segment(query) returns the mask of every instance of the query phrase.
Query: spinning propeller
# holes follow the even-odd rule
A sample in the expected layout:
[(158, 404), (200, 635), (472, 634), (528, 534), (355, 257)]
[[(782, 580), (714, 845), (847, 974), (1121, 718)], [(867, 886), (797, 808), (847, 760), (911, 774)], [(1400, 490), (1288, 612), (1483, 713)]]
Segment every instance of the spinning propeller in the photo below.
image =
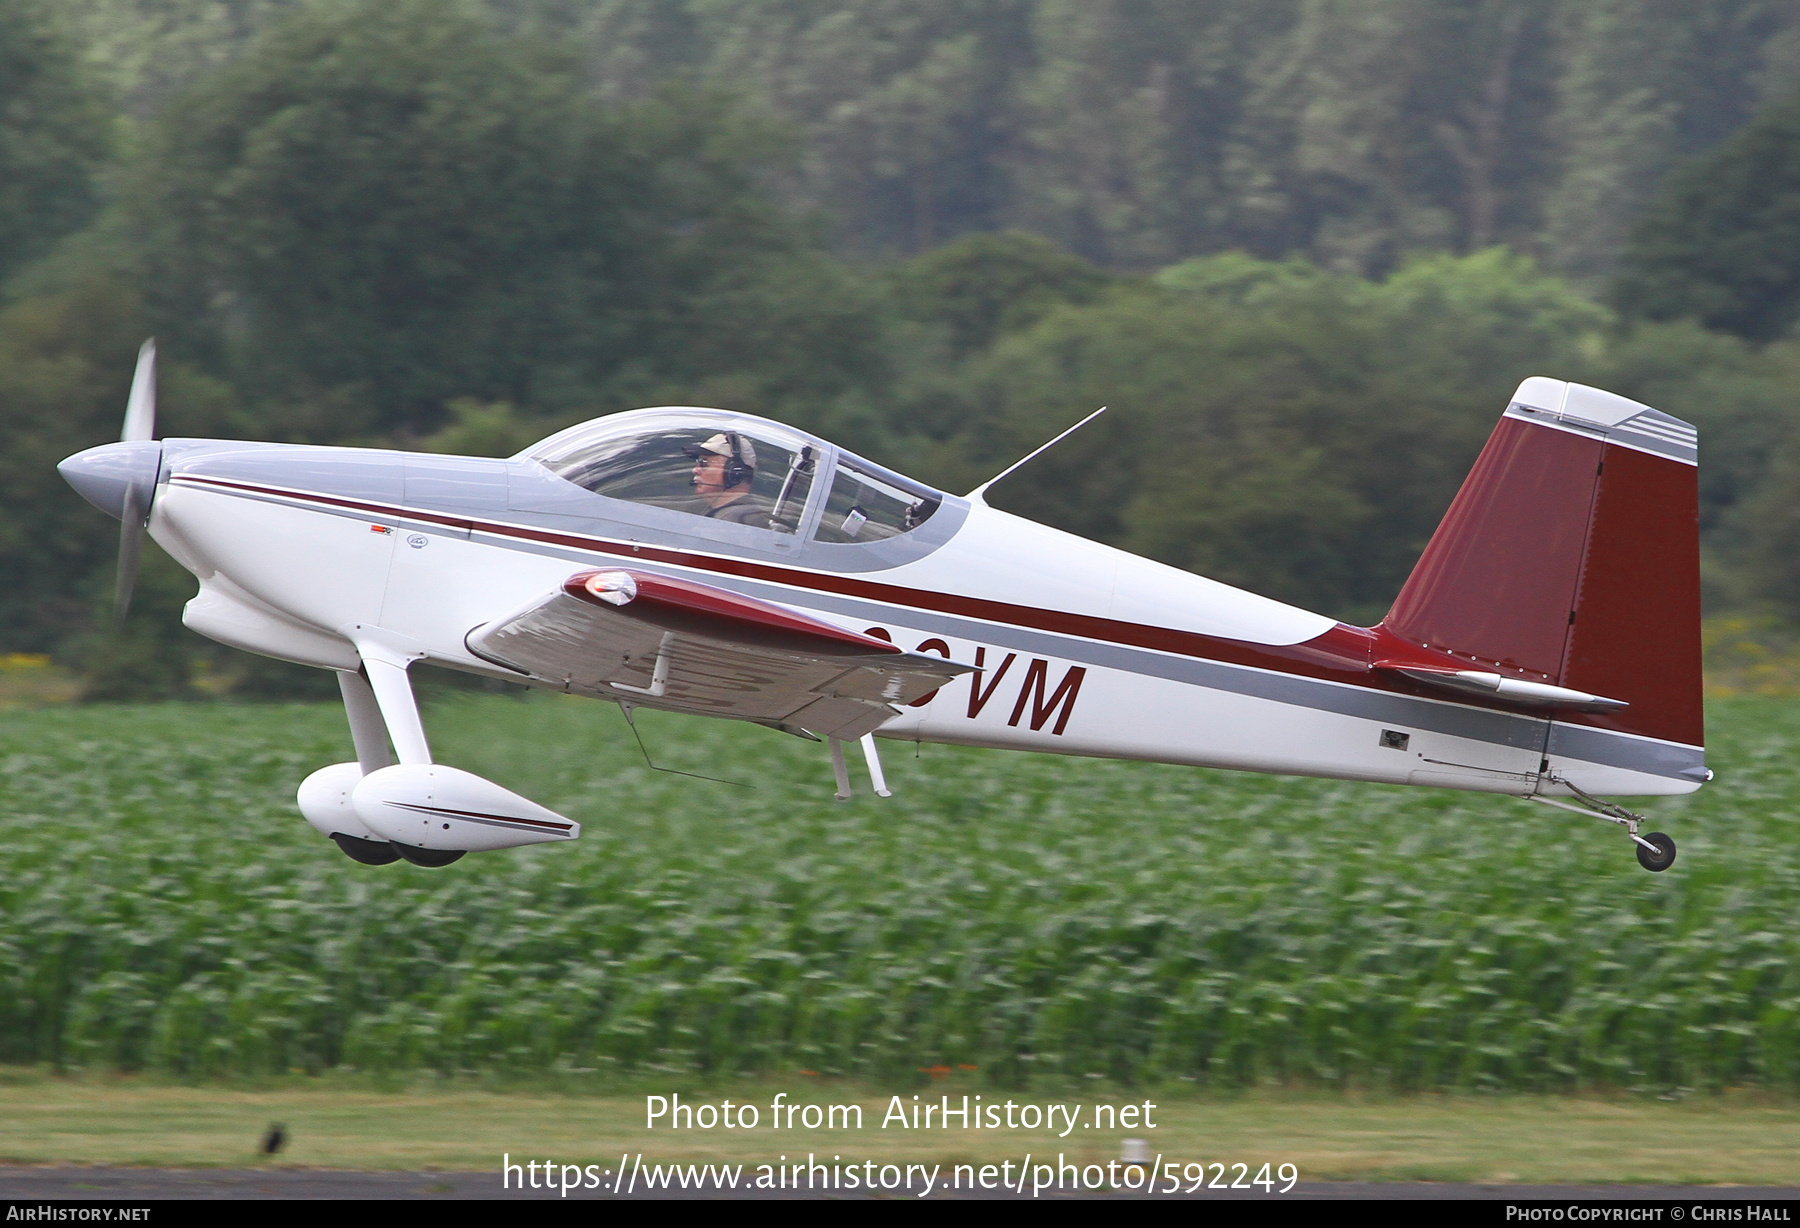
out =
[[(137, 474), (127, 478), (121, 510), (121, 527), (114, 604), (114, 626), (121, 626), (126, 618), (138, 571), (142, 543), (146, 530), (150, 501), (154, 494), (156, 473), (152, 471), (147, 486)], [(121, 443), (149, 442), (154, 435), (156, 391), (155, 375), (156, 353), (154, 337), (145, 341), (140, 348), (123, 424)]]
[(153, 338), (141, 346), (119, 442), (94, 447), (65, 459), (57, 466), (64, 479), (88, 501), (122, 522), (118, 561), (114, 614), (115, 626), (124, 622), (135, 583), (141, 550), (162, 461), (162, 445), (153, 440), (155, 424), (155, 346)]

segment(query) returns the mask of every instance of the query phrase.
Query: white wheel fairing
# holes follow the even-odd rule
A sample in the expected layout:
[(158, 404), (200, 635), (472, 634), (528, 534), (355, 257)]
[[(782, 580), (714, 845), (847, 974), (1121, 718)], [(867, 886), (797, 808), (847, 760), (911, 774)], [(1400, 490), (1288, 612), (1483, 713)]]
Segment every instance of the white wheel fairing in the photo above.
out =
[(363, 824), (377, 838), (435, 850), (483, 851), (579, 838), (581, 825), (470, 772), (435, 764), (404, 764), (384, 768), (361, 778), (352, 791), (351, 803)]
[(340, 833), (367, 840), (380, 841), (386, 839), (371, 832), (356, 814), (351, 799), (355, 787), (364, 777), (359, 763), (351, 762), (330, 765), (313, 772), (300, 785), (297, 795), (298, 806), (308, 823), (327, 837)]

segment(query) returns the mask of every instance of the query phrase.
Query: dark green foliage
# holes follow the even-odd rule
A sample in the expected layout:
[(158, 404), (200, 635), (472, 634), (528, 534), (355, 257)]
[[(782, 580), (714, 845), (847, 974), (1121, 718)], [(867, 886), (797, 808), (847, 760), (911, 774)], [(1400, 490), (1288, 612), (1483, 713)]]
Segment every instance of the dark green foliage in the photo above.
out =
[(511, 404), (504, 402), (485, 404), (472, 398), (458, 398), (446, 406), (451, 422), (440, 430), (418, 441), (419, 450), (455, 455), (490, 457), (510, 457), (553, 431), (549, 423), (524, 417)]
[(1761, 581), (1759, 595), (1767, 597), (1791, 620), (1800, 614), (1800, 473), (1796, 473), (1795, 458), (1791, 447), (1779, 459), (1750, 509), (1753, 520), (1751, 560)]
[(1616, 830), (1511, 799), (933, 747), (920, 760), (887, 743), (894, 799), (834, 804), (823, 750), (755, 728), (646, 714), (646, 736), (661, 759), (757, 784), (736, 788), (647, 771), (616, 712), (595, 703), (464, 698), (430, 713), (439, 753), (580, 818), (585, 834), (575, 845), (472, 855), (442, 871), (354, 865), (295, 814), (292, 789), (307, 771), (350, 750), (335, 707), (103, 707), (0, 718), (0, 779), (8, 821), (0, 837), (0, 1060), (206, 1076), (354, 1067), (363, 1071), (708, 1076), (802, 1069), (902, 1081), (935, 1064), (974, 1064), (987, 1084), (1014, 1087), (1087, 1078), (1232, 1087), (1266, 1081), (1367, 1088), (1795, 1088), (1800, 956), (1789, 924), (1800, 885), (1787, 810), (1800, 738), (1790, 704), (1741, 700), (1714, 712), (1716, 783), (1695, 798), (1654, 803), (1654, 825), (1679, 839), (1683, 857), (1667, 875), (1642, 872)]
[(50, 0), (0, 0), (0, 281), (48, 249), (52, 241), (86, 223), (97, 203), (95, 176), (110, 150), (112, 117), (102, 90), (81, 58), (81, 50)]
[[(0, 554), (0, 625), (7, 627), (9, 651), (54, 651), (109, 603), (119, 525), (79, 498), (57, 475), (55, 464), (78, 449), (117, 440), (136, 352), (146, 330), (132, 285), (88, 270), (61, 289), (20, 300), (0, 310)], [(164, 369), (161, 420), (166, 434), (229, 435), (234, 427), (231, 391), (177, 363)]]
[(671, 75), (696, 74), (725, 82), (801, 129), (810, 154), (789, 181), (799, 201), (835, 213), (844, 245), (865, 254), (918, 253), (961, 233), (1004, 225), (1013, 194), (1007, 156), (1017, 150), (1017, 87), (1031, 60), (1030, 26), (1040, 5), (1034, 0), (908, 0), (904, 3), (801, 0), (626, 0), (578, 4), (592, 16), (576, 27), (602, 89), (625, 96), (641, 93)]
[[(751, 107), (793, 125), (805, 155), (779, 179), (791, 202), (829, 211), (840, 246), (864, 256), (924, 252), (963, 233), (1021, 227), (1106, 264), (1148, 268), (1236, 246), (1274, 258), (1298, 251), (1336, 268), (1381, 273), (1417, 251), (1514, 243), (1591, 286), (1606, 280), (1630, 225), (1674, 163), (1712, 147), (1797, 81), (1796, 12), (1787, 0), (1367, 0), (1354, 4), (1304, 4), (1289, 0), (466, 0), (500, 29), (574, 46), (594, 92), (610, 100), (645, 98), (671, 79), (722, 81)], [(151, 117), (210, 69), (231, 61), (304, 0), (57, 0), (133, 116)]]
[(1775, 598), (1791, 614), (1800, 614), (1793, 578), (1797, 557), (1780, 542), (1800, 492), (1773, 474), (1793, 447), (1793, 426), (1800, 421), (1800, 348), (1789, 341), (1755, 348), (1732, 336), (1707, 332), (1691, 321), (1638, 326), (1609, 349), (1590, 369), (1587, 381), (1665, 410), (1699, 426), (1701, 442), (1700, 509), (1706, 605), (1713, 612), (1741, 609), (1762, 599)]
[(0, 612), (16, 650), (44, 652), (55, 646), (71, 624), (85, 621), (90, 598), (81, 589), (116, 546), (117, 525), (76, 496), (55, 471), (56, 463), (75, 450), (117, 439), (139, 329), (130, 295), (115, 283), (100, 281), (63, 296), (28, 299), (0, 312), (0, 479), (6, 514), (0, 518), (0, 565), (7, 579), (0, 587)]
[[(79, 664), (84, 680), (82, 698), (97, 701), (131, 701), (168, 698), (200, 699), (205, 694), (195, 685), (213, 660), (229, 656), (247, 660), (249, 655), (225, 650), (181, 626), (182, 609), (197, 589), (193, 577), (152, 543), (146, 543), (128, 619), (123, 627), (114, 628), (111, 617), (112, 584), (95, 584), (90, 631), (63, 641), (61, 655)], [(101, 567), (95, 575), (111, 580), (110, 568)]]
[(883, 344), (885, 306), (872, 279), (813, 250), (751, 260), (725, 258), (671, 316), (668, 326), (651, 338), (661, 359), (657, 384), (620, 382), (617, 397), (633, 391), (637, 396), (618, 403), (621, 408), (660, 403), (699, 403), (756, 412), (830, 433), (844, 403), (883, 385), (889, 368)]
[[(411, 0), (394, 5), (328, 6), (276, 28), (250, 55), (173, 103), (142, 166), (133, 201), (151, 258), (158, 315), (212, 362), (260, 394), (353, 387), (371, 414), (363, 429), (387, 429), (434, 415), (442, 401), (458, 394), (516, 396), (543, 341), (525, 340), (545, 331), (544, 307), (590, 291), (572, 254), (586, 247), (583, 220), (596, 214), (611, 222), (623, 185), (608, 185), (606, 141), (583, 124), (564, 71), (500, 44), (455, 5)], [(600, 276), (618, 252), (594, 252)], [(574, 211), (577, 199), (590, 193), (591, 210)]]
[(1419, 262), (1381, 284), (1325, 275), (1305, 264), (1267, 264), (1233, 254), (1178, 266), (1159, 276), (1157, 285), (1120, 292), (1090, 307), (1066, 308), (1002, 342), (972, 371), (980, 409), (943, 451), (962, 453), (964, 472), (945, 477), (971, 486), (1093, 407), (1112, 405), (1108, 415), (994, 488), (997, 505), (1256, 591), (1361, 622), (1378, 620), (1408, 572), (1518, 381), (1529, 374), (1577, 374), (1585, 339), (1597, 341), (1607, 316), (1525, 261), (1496, 250), (1472, 257)]
[[(999, 505), (1249, 588), (1362, 622), (1383, 613), (1517, 380), (1532, 373), (1586, 379), (1693, 420), (1703, 428), (1702, 511), (1710, 608), (1770, 600), (1800, 610), (1789, 537), (1796, 358), (1677, 323), (1629, 327), (1498, 247), (1453, 260), (1408, 254), (1513, 240), (1590, 274), (1610, 260), (1613, 227), (1673, 157), (1719, 141), (1790, 74), (1791, 15), (1761, 0), (1573, 6), (1558, 0), (1379, 0), (1358, 6), (1237, 3), (641, 0), (166, 1), (151, 15), (133, 0), (68, 0), (67, 17), (138, 117), (112, 210), (10, 284), (0, 324), (1, 614), (14, 647), (88, 660), (96, 695), (291, 688), (312, 677), (205, 651), (175, 626), (185, 580), (151, 591), (123, 639), (90, 633), (104, 618), (116, 529), (50, 476), (56, 458), (115, 435), (133, 348), (152, 329), (164, 339), (164, 431), (507, 454), (572, 421), (649, 404), (714, 404), (791, 421), (949, 489), (966, 491), (1100, 403), (1113, 412), (994, 491)], [(851, 266), (824, 251), (828, 232), (847, 250), (919, 253), (894, 265)], [(1164, 264), (1147, 280), (1113, 270)], [(68, 137), (70, 167), (92, 150)]]
[(959, 359), (991, 345), (1002, 334), (1030, 326), (1056, 306), (1091, 303), (1112, 278), (1039, 237), (1017, 232), (968, 236), (898, 266), (894, 275), (896, 307), (904, 316), (945, 330), (951, 359)]
[(574, 0), (559, 27), (584, 41), (602, 89), (627, 98), (670, 76), (701, 74), (726, 80), (801, 130), (809, 154), (787, 184), (794, 199), (834, 212), (845, 247), (862, 252), (922, 252), (965, 231), (1022, 227), (1105, 265), (1144, 269), (1234, 247), (1275, 258), (1299, 251), (1336, 269), (1383, 273), (1419, 250), (1476, 250), (1499, 241), (1521, 246), (1590, 284), (1608, 275), (1627, 227), (1672, 164), (1720, 141), (1794, 81), (1795, 10), (1779, 0), (1367, 0), (1354, 4), (1303, 4), (1287, 0), (980, 0)]
[(1713, 152), (1682, 169), (1635, 229), (1612, 294), (1622, 313), (1652, 319), (1696, 318), (1709, 327), (1765, 342), (1783, 334), (1800, 316), (1800, 95), (1761, 114), (1757, 120)]
[[(460, 395), (559, 407), (584, 400), (632, 365), (656, 376), (705, 374), (705, 360), (678, 362), (709, 303), (758, 280), (770, 255), (795, 250), (794, 227), (757, 194), (750, 175), (770, 143), (705, 96), (671, 94), (626, 110), (600, 108), (585, 95), (572, 58), (536, 44), (502, 38), (451, 0), (316, 7), (275, 29), (240, 60), (174, 102), (159, 122), (129, 199), (151, 262), (149, 281), (159, 319), (205, 361), (262, 402), (330, 398), (361, 408), (361, 420), (335, 413), (335, 434), (436, 426), (445, 401)], [(310, 434), (302, 414), (287, 433)]]

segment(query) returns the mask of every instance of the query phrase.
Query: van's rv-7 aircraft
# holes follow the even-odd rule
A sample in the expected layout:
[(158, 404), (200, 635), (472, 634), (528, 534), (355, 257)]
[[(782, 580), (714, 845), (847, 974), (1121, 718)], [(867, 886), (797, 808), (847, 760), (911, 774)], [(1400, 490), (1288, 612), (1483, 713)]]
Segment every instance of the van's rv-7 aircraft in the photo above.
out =
[(1651, 871), (1675, 861), (1674, 841), (1598, 795), (1684, 795), (1705, 783), (1700, 655), (1695, 428), (1675, 418), (1601, 390), (1537, 376), (1522, 383), (1385, 620), (1353, 627), (993, 509), (982, 495), (949, 496), (773, 420), (709, 409), (655, 407), (571, 426), (508, 460), (204, 439), (154, 439), (154, 345), (144, 345), (120, 441), (80, 452), (58, 467), (77, 492), (122, 522), (118, 609), (124, 613), (144, 531), (200, 580), (183, 622), (222, 644), (338, 673), (357, 760), (319, 769), (298, 790), (303, 816), (358, 862), (445, 865), (469, 852), (576, 839), (580, 825), (473, 774), (433, 762), (407, 674), (416, 661), (622, 704), (746, 720), (828, 743), (840, 798), (850, 795), (843, 745), (860, 741), (875, 792), (886, 794), (873, 736), (1520, 795), (1621, 825)]

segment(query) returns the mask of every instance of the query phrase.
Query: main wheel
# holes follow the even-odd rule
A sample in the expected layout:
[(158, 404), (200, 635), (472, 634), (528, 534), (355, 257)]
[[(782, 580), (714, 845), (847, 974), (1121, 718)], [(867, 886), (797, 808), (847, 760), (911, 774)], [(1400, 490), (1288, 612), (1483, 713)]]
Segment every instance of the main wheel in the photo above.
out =
[(462, 858), (467, 850), (434, 850), (395, 842), (392, 847), (409, 862), (420, 867), (435, 868), (446, 866)]
[(1634, 844), (1639, 862), (1644, 868), (1653, 872), (1662, 872), (1673, 864), (1677, 855), (1676, 845), (1672, 838), (1666, 834), (1658, 832), (1645, 834), (1642, 838), (1657, 847), (1658, 852), (1654, 853), (1640, 844)]
[(385, 865), (400, 860), (400, 854), (391, 843), (374, 841), (342, 833), (333, 833), (330, 837), (348, 857), (362, 864), (371, 865)]

